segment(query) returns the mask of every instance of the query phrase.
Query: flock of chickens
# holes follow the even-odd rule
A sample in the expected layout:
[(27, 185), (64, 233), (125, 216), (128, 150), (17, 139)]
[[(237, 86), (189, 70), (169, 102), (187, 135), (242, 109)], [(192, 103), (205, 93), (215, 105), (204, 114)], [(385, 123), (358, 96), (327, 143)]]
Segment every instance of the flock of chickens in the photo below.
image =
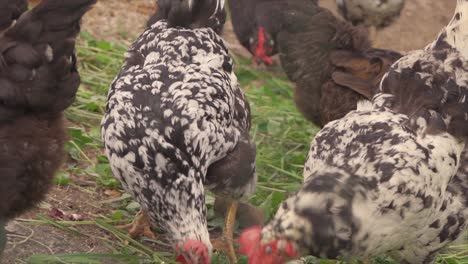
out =
[[(295, 84), (295, 102), (306, 118), (322, 128), (312, 142), (305, 166), (303, 187), (283, 203), (273, 219), (263, 227), (251, 227), (239, 236), (240, 253), (247, 255), (251, 264), (278, 264), (307, 255), (333, 259), (365, 259), (384, 254), (392, 256), (399, 263), (433, 263), (439, 251), (462, 234), (468, 223), (468, 155), (465, 148), (468, 133), (468, 0), (458, 0), (453, 18), (434, 40), (423, 49), (403, 55), (395, 51), (372, 48), (370, 32), (361, 26), (384, 27), (399, 16), (404, 0), (336, 0), (345, 22), (318, 5), (316, 0), (230, 0), (228, 4), (235, 32), (257, 63), (272, 64), (271, 56), (278, 53), (285, 73)], [(122, 182), (122, 187), (141, 204), (142, 210), (128, 228), (132, 237), (143, 233), (154, 236), (150, 228), (156, 226), (169, 233), (180, 263), (208, 264), (213, 250), (225, 251), (233, 263), (237, 261), (233, 233), (239, 201), (256, 191), (255, 145), (250, 137), (251, 115), (249, 106), (234, 72), (234, 63), (220, 34), (226, 19), (224, 0), (158, 0), (158, 11), (151, 18), (146, 29), (127, 51), (123, 67), (111, 85), (102, 124), (102, 137), (114, 176)], [(39, 202), (49, 189), (54, 172), (60, 167), (66, 137), (63, 112), (73, 101), (80, 82), (74, 48), (81, 18), (97, 0), (44, 0), (27, 12), (27, 0), (0, 0), (0, 148), (0, 253), (6, 241), (4, 227), (6, 222)], [(206, 219), (205, 189), (229, 202), (222, 238), (211, 240)]]

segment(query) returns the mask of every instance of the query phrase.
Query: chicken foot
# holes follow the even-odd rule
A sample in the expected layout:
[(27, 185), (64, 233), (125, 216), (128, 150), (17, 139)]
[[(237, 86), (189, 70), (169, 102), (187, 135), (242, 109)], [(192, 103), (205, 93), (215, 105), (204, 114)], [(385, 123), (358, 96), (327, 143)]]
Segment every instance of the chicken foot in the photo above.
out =
[(122, 229), (128, 231), (128, 233), (129, 237), (133, 239), (141, 235), (142, 234), (152, 239), (156, 239), (156, 235), (151, 231), (151, 223), (149, 218), (142, 208), (136, 215), (132, 223), (126, 225), (118, 226), (117, 227), (117, 228)]
[(217, 239), (211, 241), (215, 250), (221, 251), (226, 253), (229, 257), (231, 263), (237, 263), (237, 259), (236, 252), (234, 246), (234, 242), (233, 237), (235, 221), (236, 221), (236, 216), (238, 205), (238, 201), (232, 200), (228, 208), (227, 213), (225, 217), (225, 222), (223, 230), (223, 234), (221, 238)]
[(369, 34), (369, 38), (373, 46), (377, 47), (379, 46), (378, 39), (378, 29), (374, 26), (370, 26), (368, 29)]

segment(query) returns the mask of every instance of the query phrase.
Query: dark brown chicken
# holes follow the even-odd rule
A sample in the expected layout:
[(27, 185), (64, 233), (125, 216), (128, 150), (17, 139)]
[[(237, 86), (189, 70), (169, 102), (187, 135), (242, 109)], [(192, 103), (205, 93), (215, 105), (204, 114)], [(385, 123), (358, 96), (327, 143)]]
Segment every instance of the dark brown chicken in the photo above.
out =
[(5, 242), (4, 226), (7, 221), (32, 207), (43, 199), (51, 184), (54, 174), (59, 167), (64, 156), (63, 146), (66, 136), (62, 111), (73, 102), (80, 82), (74, 51), (76, 37), (80, 30), (79, 22), (83, 15), (97, 0), (44, 0), (37, 6), (20, 17), (14, 26), (10, 27), (0, 38), (0, 188), (0, 253)]
[(289, 78), (296, 84), (295, 95), (295, 101), (299, 109), (305, 116), (309, 120), (317, 125), (322, 126), (331, 121), (342, 117), (352, 110), (356, 109), (358, 100), (369, 99), (373, 96), (373, 90), (380, 81), (383, 75), (395, 61), (402, 56), (397, 52), (382, 50), (372, 48), (366, 30), (352, 25), (335, 17), (332, 13), (309, 0), (293, 0), (289, 1), (280, 1), (271, 4), (263, 11), (272, 15), (263, 17), (256, 23), (276, 38), (282, 66)]

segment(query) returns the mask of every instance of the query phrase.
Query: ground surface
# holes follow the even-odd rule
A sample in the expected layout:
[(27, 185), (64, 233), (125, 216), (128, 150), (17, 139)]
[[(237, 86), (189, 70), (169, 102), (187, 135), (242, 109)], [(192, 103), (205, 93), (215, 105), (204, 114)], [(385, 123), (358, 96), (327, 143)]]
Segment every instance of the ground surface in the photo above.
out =
[[(153, 7), (152, 0), (100, 0), (93, 11), (87, 16), (82, 28), (91, 34), (83, 36), (80, 59), (88, 63), (83, 63), (83, 72), (84, 85), (75, 107), (69, 110), (68, 115), (73, 122), (71, 131), (71, 143), (67, 146), (70, 156), (69, 161), (57, 181), (64, 185), (54, 187), (47, 199), (37, 209), (23, 215), (8, 225), (9, 243), (2, 263), (25, 263), (30, 256), (40, 254), (48, 255), (78, 252), (82, 254), (58, 260), (46, 256), (47, 261), (37, 256), (29, 261), (33, 263), (95, 263), (92, 253), (119, 253), (122, 257), (138, 254), (155, 260), (160, 256), (151, 256), (151, 249), (164, 249), (165, 245), (146, 242), (142, 244), (128, 240), (113, 229), (111, 225), (114, 221), (131, 216), (136, 210), (136, 205), (116, 188), (117, 184), (109, 177), (110, 173), (99, 153), (99, 131), (97, 126), (102, 110), (102, 104), (94, 103), (104, 101), (105, 91), (112, 77), (104, 75), (99, 71), (107, 68), (109, 72), (114, 72), (118, 69), (121, 57), (110, 50), (107, 43), (123, 43), (124, 47), (143, 30), (147, 18)], [(420, 48), (429, 42), (450, 18), (455, 4), (455, 0), (409, 0), (400, 19), (392, 26), (379, 32), (376, 42), (380, 47), (404, 51)], [(237, 44), (230, 25), (226, 25), (225, 37), (234, 52), (246, 55), (245, 51)], [(254, 117), (259, 125), (260, 132), (265, 122), (268, 131), (276, 131), (282, 129), (280, 120), (277, 124), (260, 115)], [(262, 191), (270, 190), (287, 191), (296, 189), (298, 185), (297, 180), (295, 185), (260, 185)], [(269, 79), (269, 76), (244, 72), (241, 68), (240, 75), (245, 76), (245, 80)], [(260, 166), (277, 168), (267, 162), (269, 150), (260, 151)], [(137, 258), (117, 258), (103, 263), (138, 263)], [(291, 144), (287, 150), (292, 153), (298, 149), (307, 149), (307, 143), (295, 145)], [(307, 126), (295, 112), (293, 123), (300, 128)], [(291, 159), (298, 164), (303, 164), (303, 150), (296, 157), (291, 154)], [(322, 0), (321, 4), (334, 10), (334, 0)], [(285, 197), (274, 193), (267, 198), (272, 202)], [(301, 169), (299, 165), (294, 170), (294, 177), (299, 177)], [(249, 99), (265, 95), (251, 92)], [(99, 86), (101, 90), (94, 95), (93, 86)], [(282, 166), (276, 173), (287, 174)], [(298, 137), (289, 133), (285, 140)], [(254, 109), (273, 110), (254, 105)], [(272, 204), (263, 201), (262, 206), (266, 208)], [(256, 141), (268, 140), (268, 135)], [(64, 212), (65, 216), (61, 217), (57, 210)], [(95, 42), (95, 40), (104, 40), (109, 42)], [(271, 86), (276, 87), (281, 80)], [(291, 106), (287, 111), (295, 111)], [(290, 93), (282, 90), (277, 93)], [(276, 100), (273, 94), (271, 101)], [(245, 86), (255, 86), (250, 83)], [(286, 131), (280, 131), (282, 136)], [(93, 64), (95, 59), (100, 61)], [(280, 160), (286, 163), (291, 161)]]

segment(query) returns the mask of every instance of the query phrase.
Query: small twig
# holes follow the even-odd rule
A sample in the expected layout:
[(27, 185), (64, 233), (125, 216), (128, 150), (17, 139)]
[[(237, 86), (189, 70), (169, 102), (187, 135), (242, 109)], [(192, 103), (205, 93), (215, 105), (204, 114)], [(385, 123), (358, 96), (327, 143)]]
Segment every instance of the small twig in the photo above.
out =
[(13, 248), (17, 247), (16, 246), (24, 243), (31, 239), (34, 235), (35, 234), (33, 229), (29, 228), (28, 229), (30, 230), (30, 234), (27, 236), (20, 235), (14, 234), (8, 234), (9, 237), (12, 237), (25, 238), (21, 241), (17, 242), (13, 242)]
[[(20, 235), (11, 234), (7, 236), (22, 238), (27, 238), (24, 240), (20, 242), (22, 243), (27, 241), (31, 241), (36, 243), (42, 246), (47, 249), (50, 253), (51, 255), (55, 254), (53, 250), (48, 246), (44, 244), (39, 241), (28, 236), (28, 237)], [(14, 244), (13, 248), (17, 247), (15, 246), (21, 243), (18, 242), (16, 243), (12, 243)]]

